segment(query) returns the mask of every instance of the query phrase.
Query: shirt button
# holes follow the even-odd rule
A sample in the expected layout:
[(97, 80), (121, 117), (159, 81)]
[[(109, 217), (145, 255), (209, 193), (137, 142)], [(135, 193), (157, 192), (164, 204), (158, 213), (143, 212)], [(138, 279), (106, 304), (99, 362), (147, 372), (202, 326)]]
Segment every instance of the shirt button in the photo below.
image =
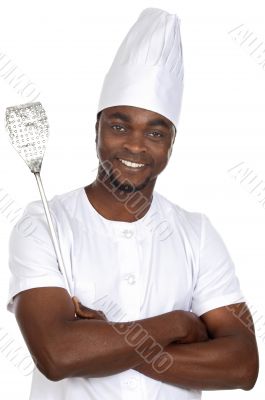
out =
[(127, 274), (124, 276), (124, 280), (127, 280), (127, 283), (131, 285), (135, 284), (136, 280), (135, 275), (130, 273), (131, 274)]
[(122, 231), (123, 236), (128, 239), (132, 237), (133, 235), (133, 231), (128, 229), (126, 229)]
[(126, 380), (126, 384), (128, 388), (128, 389), (133, 390), (137, 388), (138, 384), (137, 380), (134, 378), (130, 378), (130, 380), (129, 378), (127, 382)]

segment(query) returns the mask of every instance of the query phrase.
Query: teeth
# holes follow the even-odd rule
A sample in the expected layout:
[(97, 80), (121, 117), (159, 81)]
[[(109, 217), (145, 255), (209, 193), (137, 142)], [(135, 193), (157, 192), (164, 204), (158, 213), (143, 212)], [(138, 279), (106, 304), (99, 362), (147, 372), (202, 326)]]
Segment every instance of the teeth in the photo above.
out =
[(121, 159), (119, 159), (121, 162), (127, 166), (135, 168), (138, 168), (143, 166), (146, 164), (140, 164), (136, 163)]

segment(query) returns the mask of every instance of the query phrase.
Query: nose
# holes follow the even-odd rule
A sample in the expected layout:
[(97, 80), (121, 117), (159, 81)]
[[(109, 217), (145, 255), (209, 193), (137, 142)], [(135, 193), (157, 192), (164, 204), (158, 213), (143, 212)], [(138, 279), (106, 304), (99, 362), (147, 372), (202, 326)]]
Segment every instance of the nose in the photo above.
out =
[(127, 150), (132, 153), (137, 153), (146, 152), (147, 148), (146, 147), (146, 143), (145, 138), (142, 132), (136, 131), (131, 131), (130, 134), (125, 137), (125, 142), (124, 140), (123, 148)]

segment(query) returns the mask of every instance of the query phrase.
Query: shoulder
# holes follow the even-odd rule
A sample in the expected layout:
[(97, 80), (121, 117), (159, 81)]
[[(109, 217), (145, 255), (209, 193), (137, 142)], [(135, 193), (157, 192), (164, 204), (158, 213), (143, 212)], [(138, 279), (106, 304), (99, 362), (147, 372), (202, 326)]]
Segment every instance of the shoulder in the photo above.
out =
[[(67, 211), (71, 216), (74, 214), (82, 193), (83, 188), (77, 188), (77, 189), (60, 194), (53, 197), (48, 201), (49, 208), (53, 216), (59, 218), (62, 216), (63, 212)], [(45, 215), (45, 213), (41, 199), (35, 201), (29, 202), (25, 208), (24, 213), (33, 217), (40, 217)]]
[[(41, 200), (37, 200), (29, 203), (25, 207), (21, 216), (11, 232), (11, 237), (17, 236), (18, 233), (28, 236), (30, 233), (34, 232), (40, 236), (48, 236), (49, 234), (45, 213), (43, 205)], [(53, 197), (48, 202), (49, 208), (53, 222), (56, 226), (60, 225), (69, 227), (78, 207), (78, 203), (81, 198), (83, 188), (79, 188)]]
[(175, 203), (168, 199), (164, 196), (157, 192), (154, 192), (157, 210), (164, 218), (172, 224), (174, 228), (178, 227), (178, 230), (184, 230), (185, 234), (189, 233), (196, 236), (197, 238), (201, 237), (205, 217), (207, 218), (204, 214), (198, 211), (194, 211), (188, 210), (180, 205)]

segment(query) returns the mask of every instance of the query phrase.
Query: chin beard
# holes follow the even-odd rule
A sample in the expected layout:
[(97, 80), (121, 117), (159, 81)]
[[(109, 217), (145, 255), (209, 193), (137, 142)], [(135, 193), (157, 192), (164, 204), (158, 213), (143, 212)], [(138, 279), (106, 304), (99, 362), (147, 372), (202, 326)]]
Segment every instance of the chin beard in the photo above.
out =
[(104, 167), (100, 162), (99, 167), (98, 174), (99, 180), (100, 180), (106, 184), (107, 181), (117, 190), (121, 192), (129, 193), (133, 193), (142, 190), (150, 183), (151, 179), (151, 177), (147, 177), (144, 182), (136, 186), (133, 183), (126, 179), (124, 181), (120, 181), (119, 178), (119, 173), (117, 178), (115, 171), (110, 163), (106, 163), (108, 167), (108, 168)]
[(149, 176), (144, 182), (137, 186), (136, 186), (128, 181), (126, 180), (122, 182), (119, 181), (119, 179), (117, 179), (113, 173), (110, 173), (109, 176), (110, 183), (111, 183), (113, 187), (114, 187), (118, 190), (127, 193), (133, 193), (144, 189), (148, 184), (150, 180)]

